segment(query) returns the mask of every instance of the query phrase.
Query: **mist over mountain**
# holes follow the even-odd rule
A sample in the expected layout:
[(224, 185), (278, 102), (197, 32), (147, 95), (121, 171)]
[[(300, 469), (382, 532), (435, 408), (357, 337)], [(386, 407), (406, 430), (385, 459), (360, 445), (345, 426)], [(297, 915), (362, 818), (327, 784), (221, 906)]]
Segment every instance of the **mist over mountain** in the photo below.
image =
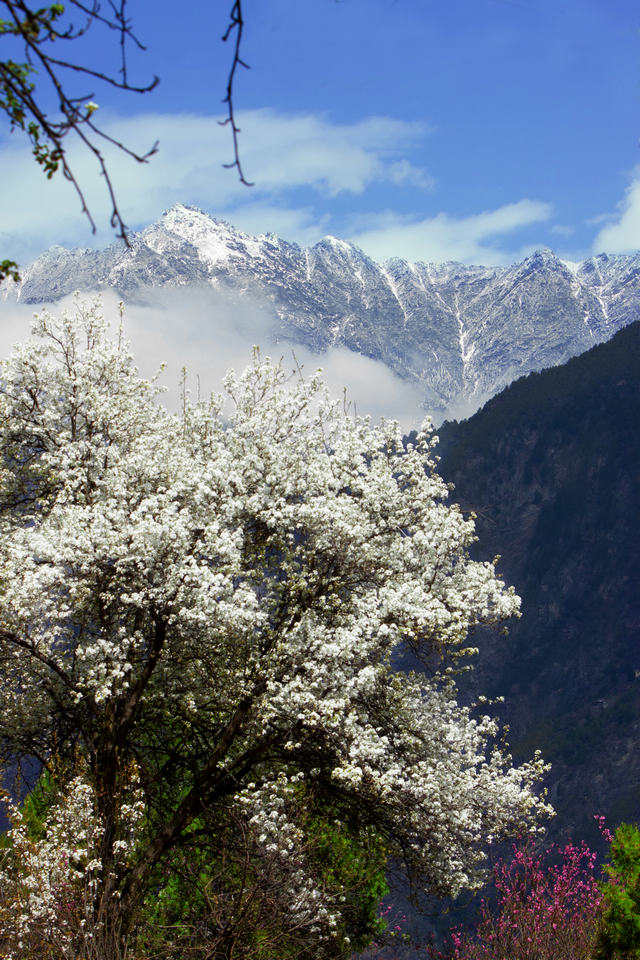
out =
[(425, 410), (438, 422), (445, 416), (466, 416), (522, 374), (560, 364), (610, 337), (637, 317), (640, 304), (640, 256), (597, 256), (578, 264), (561, 261), (549, 250), (540, 251), (510, 267), (493, 267), (416, 263), (394, 258), (380, 265), (351, 244), (329, 237), (307, 250), (270, 234), (252, 237), (193, 208), (176, 205), (157, 222), (132, 237), (130, 250), (116, 243), (101, 251), (53, 247), (23, 271), (21, 285), (4, 284), (3, 297), (31, 304), (55, 301), (76, 290), (114, 290), (129, 303), (143, 302), (151, 289), (178, 289), (223, 291), (231, 304), (252, 302), (268, 319), (264, 335), (270, 343), (299, 344), (317, 354), (338, 346), (380, 362), (417, 389)]
[(477, 514), (478, 554), (483, 557), (501, 554), (498, 570), (522, 597), (522, 618), (510, 625), (508, 636), (486, 631), (476, 638), (481, 651), (474, 670), (462, 685), (467, 695), (505, 696), (504, 705), (496, 709), (510, 728), (509, 741), (516, 759), (526, 758), (538, 747), (553, 765), (549, 780), (550, 798), (558, 814), (550, 833), (599, 842), (591, 817), (603, 812), (611, 824), (640, 818), (640, 443), (640, 323), (634, 323), (607, 342), (560, 367), (517, 380), (465, 423), (444, 423), (440, 430), (440, 473), (455, 484), (454, 499)]

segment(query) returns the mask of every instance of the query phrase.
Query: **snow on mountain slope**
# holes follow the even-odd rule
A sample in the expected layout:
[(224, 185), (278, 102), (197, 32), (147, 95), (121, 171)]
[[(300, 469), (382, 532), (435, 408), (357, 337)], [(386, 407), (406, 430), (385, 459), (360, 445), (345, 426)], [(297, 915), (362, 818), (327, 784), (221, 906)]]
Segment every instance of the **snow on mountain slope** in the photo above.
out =
[(533, 370), (554, 366), (608, 338), (640, 315), (640, 256), (609, 256), (603, 254), (578, 264), (564, 262), (545, 249), (510, 267), (492, 268), (451, 263), (429, 264), (392, 259), (381, 265), (347, 242), (329, 236), (307, 250), (270, 234), (252, 237), (194, 208), (176, 205), (158, 221), (132, 237), (130, 250), (116, 243), (101, 251), (52, 248), (25, 270), (19, 287), (6, 282), (3, 295), (27, 303), (49, 302), (74, 291), (113, 288), (126, 300), (135, 301), (151, 288), (176, 287), (218, 288), (234, 301), (250, 298), (272, 317), (271, 341), (299, 344), (320, 353), (333, 346), (342, 346), (384, 363), (397, 374), (420, 387), (425, 408), (435, 416), (469, 414), (514, 379)]

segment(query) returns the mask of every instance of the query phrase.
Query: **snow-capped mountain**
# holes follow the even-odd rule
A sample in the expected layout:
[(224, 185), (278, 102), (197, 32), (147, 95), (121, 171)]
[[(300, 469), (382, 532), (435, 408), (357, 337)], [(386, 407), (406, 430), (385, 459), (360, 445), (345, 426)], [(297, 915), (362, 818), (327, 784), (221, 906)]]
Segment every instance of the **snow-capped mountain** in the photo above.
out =
[(30, 303), (53, 301), (75, 290), (115, 289), (125, 300), (134, 301), (150, 288), (193, 285), (215, 287), (233, 299), (254, 298), (272, 317), (272, 340), (303, 344), (317, 353), (339, 345), (385, 363), (397, 374), (421, 387), (425, 409), (441, 419), (442, 413), (471, 412), (514, 379), (533, 370), (554, 366), (606, 339), (640, 315), (640, 256), (597, 256), (580, 263), (563, 262), (547, 249), (509, 267), (466, 266), (455, 263), (430, 264), (391, 259), (380, 265), (351, 244), (329, 236), (307, 250), (270, 234), (252, 237), (193, 208), (176, 205), (157, 222), (132, 237), (130, 250), (114, 244), (102, 251), (53, 247), (25, 270), (19, 288), (6, 283), (4, 295)]

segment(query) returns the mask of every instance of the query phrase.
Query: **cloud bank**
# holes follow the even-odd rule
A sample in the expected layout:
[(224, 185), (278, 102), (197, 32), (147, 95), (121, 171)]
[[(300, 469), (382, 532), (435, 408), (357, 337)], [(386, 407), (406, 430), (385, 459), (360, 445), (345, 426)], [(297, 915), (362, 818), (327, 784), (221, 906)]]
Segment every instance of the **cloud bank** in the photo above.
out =
[(631, 253), (637, 251), (640, 247), (640, 168), (636, 168), (634, 178), (626, 190), (624, 198), (619, 205), (617, 215), (599, 231), (593, 242), (593, 254), (604, 252), (611, 253)]
[(476, 264), (495, 265), (510, 263), (529, 252), (528, 248), (518, 251), (518, 255), (500, 245), (500, 240), (520, 229), (549, 220), (553, 213), (551, 204), (525, 199), (493, 210), (457, 219), (440, 212), (436, 217), (419, 220), (398, 216), (391, 212), (366, 218), (354, 231), (349, 238), (373, 258), (381, 261), (394, 256), (413, 261), (441, 262), (449, 260)]
[[(125, 313), (125, 334), (130, 341), (142, 376), (153, 377), (164, 362), (167, 365), (158, 382), (167, 387), (163, 403), (175, 412), (180, 409), (182, 368), (187, 368), (187, 385), (193, 397), (204, 397), (220, 389), (222, 378), (229, 368), (241, 370), (250, 362), (253, 345), (260, 346), (263, 354), (280, 359), (292, 370), (299, 364), (309, 373), (322, 368), (325, 380), (333, 396), (342, 400), (346, 387), (347, 398), (361, 415), (371, 415), (373, 419), (397, 419), (406, 431), (418, 426), (424, 416), (420, 390), (400, 378), (383, 364), (343, 348), (335, 348), (319, 355), (299, 345), (271, 343), (269, 332), (273, 322), (268, 313), (250, 302), (240, 307), (230, 304), (218, 291), (206, 290), (164, 289), (150, 292), (146, 301), (128, 306)], [(0, 356), (7, 356), (14, 344), (28, 337), (32, 315), (44, 306), (0, 303)], [(110, 290), (101, 294), (106, 316), (117, 322), (119, 298)], [(45, 307), (57, 316), (64, 308), (73, 309), (73, 297), (67, 297), (63, 301)]]
[[(104, 148), (123, 219), (134, 229), (148, 225), (176, 202), (195, 205), (249, 233), (273, 232), (307, 247), (329, 233), (352, 240), (379, 262), (396, 255), (410, 260), (446, 261), (492, 264), (509, 263), (531, 251), (518, 240), (518, 232), (550, 220), (553, 212), (550, 204), (534, 199), (521, 199), (481, 213), (457, 218), (442, 211), (435, 216), (407, 215), (392, 210), (362, 215), (360, 198), (368, 191), (367, 204), (371, 210), (371, 196), (393, 198), (397, 189), (410, 189), (416, 211), (432, 205), (434, 182), (427, 170), (408, 161), (407, 156), (431, 132), (425, 124), (375, 116), (340, 125), (319, 114), (286, 114), (266, 109), (246, 112), (241, 119), (243, 168), (256, 185), (250, 189), (240, 183), (234, 171), (222, 167), (231, 150), (228, 130), (213, 117), (190, 114), (145, 114), (124, 118), (104, 113), (105, 131), (143, 154), (157, 138), (161, 149), (148, 163), (138, 164), (120, 152)], [(0, 139), (0, 247), (24, 264), (53, 243), (86, 246), (92, 239), (72, 187), (60, 177), (48, 182), (34, 163), (28, 146), (19, 136)], [(90, 156), (78, 145), (70, 148), (70, 159), (100, 230), (93, 243), (105, 247), (113, 238), (107, 227), (110, 210), (107, 193)]]

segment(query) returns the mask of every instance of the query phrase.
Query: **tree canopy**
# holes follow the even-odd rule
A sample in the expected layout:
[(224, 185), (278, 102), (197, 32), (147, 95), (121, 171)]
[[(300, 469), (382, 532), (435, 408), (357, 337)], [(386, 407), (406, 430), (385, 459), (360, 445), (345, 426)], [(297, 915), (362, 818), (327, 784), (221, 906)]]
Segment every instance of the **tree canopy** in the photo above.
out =
[[(307, 377), (257, 353), (243, 374), (228, 373), (222, 394), (193, 403), (186, 392), (181, 416), (168, 413), (159, 402), (160, 387), (140, 377), (121, 327), (111, 332), (98, 302), (78, 303), (59, 319), (44, 311), (34, 321), (33, 335), (0, 368), (0, 742), (5, 763), (35, 756), (58, 786), (50, 803), (50, 828), (27, 839), (69, 863), (67, 807), (83, 826), (77, 872), (94, 892), (85, 906), (109, 941), (105, 956), (118, 957), (139, 928), (141, 904), (159, 901), (180, 861), (204, 857), (217, 896), (200, 907), (209, 911), (208, 934), (222, 944), (206, 956), (226, 956), (232, 922), (219, 905), (241, 903), (237, 870), (224, 851), (244, 849), (256, 889), (276, 890), (280, 926), (313, 937), (313, 956), (336, 956), (348, 904), (346, 872), (330, 880), (322, 867), (321, 847), (342, 831), (356, 847), (401, 862), (415, 887), (445, 894), (479, 884), (487, 840), (524, 830), (549, 809), (535, 791), (544, 769), (539, 758), (516, 768), (499, 742), (495, 721), (456, 703), (455, 673), (468, 654), (467, 633), (477, 623), (496, 623), (518, 612), (519, 599), (497, 578), (493, 563), (469, 559), (475, 527), (448, 498), (449, 490), (436, 472), (429, 424), (405, 450), (397, 422), (370, 423), (327, 395), (319, 372)], [(424, 673), (400, 672), (392, 666), (399, 651), (409, 649), (424, 662)], [(27, 913), (26, 928), (44, 930), (48, 921)]]

